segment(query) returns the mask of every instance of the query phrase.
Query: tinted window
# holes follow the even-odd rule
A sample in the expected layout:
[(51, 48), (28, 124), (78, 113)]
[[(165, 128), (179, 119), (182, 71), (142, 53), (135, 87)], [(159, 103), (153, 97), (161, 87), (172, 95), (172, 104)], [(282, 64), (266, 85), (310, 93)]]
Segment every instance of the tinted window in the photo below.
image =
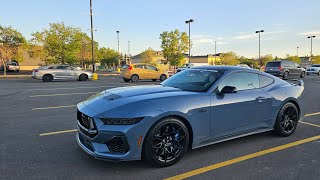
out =
[(135, 68), (143, 69), (147, 69), (145, 67), (145, 65), (135, 65)]
[(266, 66), (267, 67), (279, 67), (280, 66), (280, 62), (268, 62)]
[(205, 92), (211, 87), (216, 80), (220, 78), (223, 73), (223, 72), (212, 70), (189, 69), (188, 69), (183, 71), (182, 71), (163, 82), (162, 85), (165, 86), (173, 87), (178, 88), (182, 90), (188, 91)]
[(157, 68), (153, 66), (147, 65), (146, 67), (148, 68), (146, 69), (153, 70), (155, 71)]
[(69, 66), (57, 66), (57, 69), (68, 69)]
[(312, 67), (320, 67), (320, 65), (312, 65)]
[(260, 87), (259, 83), (259, 79), (258, 74), (243, 72), (238, 72), (240, 73), (235, 73), (231, 74), (228, 76), (219, 84), (218, 89), (220, 92), (224, 86), (231, 86), (236, 87), (238, 91), (242, 90), (246, 90), (258, 88)]
[(271, 78), (266, 76), (260, 75), (259, 74), (260, 84), (260, 88), (265, 87), (273, 83), (275, 81)]
[(294, 63), (290, 61), (282, 61), (282, 66), (292, 68), (294, 68)]

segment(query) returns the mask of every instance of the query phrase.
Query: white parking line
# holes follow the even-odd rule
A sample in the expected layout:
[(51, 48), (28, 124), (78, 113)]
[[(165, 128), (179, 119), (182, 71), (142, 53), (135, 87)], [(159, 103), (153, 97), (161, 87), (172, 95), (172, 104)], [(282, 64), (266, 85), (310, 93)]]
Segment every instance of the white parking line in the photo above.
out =
[(45, 97), (60, 96), (64, 96), (77, 95), (90, 94), (94, 94), (99, 92), (86, 92), (84, 93), (75, 93), (61, 94), (52, 94), (38, 95), (28, 96), (32, 98), (39, 97)]
[[(95, 88), (110, 87), (118, 87), (120, 86), (111, 85), (113, 86), (98, 86), (82, 87), (69, 87), (61, 88), (57, 88), (43, 89), (44, 88), (38, 89), (31, 89), (31, 91), (46, 91), (59, 90), (63, 90), (78, 89), (91, 89)], [(127, 85), (125, 86), (121, 86), (121, 87), (132, 86), (134, 85)]]
[(69, 129), (71, 130), (67, 130), (52, 132), (39, 134), (39, 136), (45, 136), (59, 134), (68, 133), (72, 132), (76, 132), (78, 130), (76, 129)]
[(76, 107), (76, 105), (69, 105), (67, 106), (59, 106), (47, 107), (39, 108), (35, 108), (31, 109), (34, 111), (35, 110), (43, 110), (52, 109), (67, 108)]

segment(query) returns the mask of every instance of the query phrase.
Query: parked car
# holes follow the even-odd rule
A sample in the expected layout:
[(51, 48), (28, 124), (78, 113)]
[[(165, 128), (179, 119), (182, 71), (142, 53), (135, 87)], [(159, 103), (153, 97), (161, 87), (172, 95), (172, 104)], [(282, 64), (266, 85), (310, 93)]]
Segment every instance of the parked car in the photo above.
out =
[(265, 68), (265, 72), (273, 75), (283, 77), (283, 79), (288, 79), (288, 77), (299, 76), (304, 79), (306, 72), (307, 71), (298, 64), (292, 61), (288, 60), (282, 60), (280, 61), (272, 61), (267, 63)]
[(44, 66), (33, 70), (32, 75), (33, 78), (36, 79), (42, 80), (45, 82), (50, 82), (54, 80), (75, 80), (84, 81), (88, 80), (92, 78), (92, 73), (87, 71), (84, 71), (80, 69), (77, 67), (73, 67), (69, 65), (51, 65), (49, 66)]
[[(14, 71), (19, 72), (20, 71), (20, 67), (18, 62), (14, 61), (10, 61), (12, 62), (7, 62), (6, 65), (6, 71)], [(0, 68), (1, 72), (2, 70), (3, 72), (4, 68), (3, 64)]]
[(249, 68), (251, 67), (246, 64), (239, 64), (235, 66), (242, 67)]
[(304, 87), (303, 81), (299, 80), (297, 84), (292, 84), (266, 73), (246, 68), (231, 66), (205, 66), (207, 67), (191, 68), (183, 71), (169, 78), (160, 85), (137, 86), (122, 88), (109, 89), (95, 95), (77, 105), (77, 118), (78, 128), (77, 141), (80, 147), (87, 153), (98, 159), (118, 161), (138, 160), (142, 158), (153, 165), (160, 167), (169, 166), (179, 161), (188, 149), (193, 149), (249, 135), (273, 130), (277, 136), (291, 136), (297, 127), (299, 121), (304, 115), (303, 97)]
[(307, 68), (307, 72), (306, 70), (307, 75), (314, 74), (320, 75), (320, 64), (313, 64), (312, 66)]
[(207, 63), (189, 63), (185, 64), (181, 67), (177, 68), (177, 73), (189, 68), (202, 66), (206, 66), (210, 64)]
[(125, 65), (121, 70), (121, 75), (122, 79), (126, 82), (133, 81), (131, 82), (136, 82), (139, 80), (146, 80), (144, 79), (155, 81), (159, 80), (162, 81), (166, 80), (169, 76), (168, 72), (163, 71), (151, 65), (143, 63), (139, 63), (135, 64)]

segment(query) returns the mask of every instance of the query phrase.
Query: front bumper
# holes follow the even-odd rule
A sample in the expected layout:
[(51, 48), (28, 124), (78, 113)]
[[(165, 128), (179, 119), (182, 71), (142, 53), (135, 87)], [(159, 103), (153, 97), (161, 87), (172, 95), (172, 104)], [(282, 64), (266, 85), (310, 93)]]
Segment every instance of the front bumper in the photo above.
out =
[(307, 74), (318, 74), (318, 72), (316, 71), (306, 71)]
[(137, 124), (131, 125), (107, 125), (102, 122), (100, 118), (96, 118), (93, 111), (85, 106), (79, 104), (79, 112), (91, 117), (94, 122), (96, 131), (94, 131), (91, 135), (88, 130), (89, 129), (85, 129), (78, 120), (78, 128), (77, 141), (82, 150), (88, 154), (96, 158), (96, 159), (112, 161), (126, 161), (137, 160), (141, 159), (142, 148), (143, 144), (143, 140), (147, 133), (148, 129), (143, 122), (149, 118), (146, 118)]

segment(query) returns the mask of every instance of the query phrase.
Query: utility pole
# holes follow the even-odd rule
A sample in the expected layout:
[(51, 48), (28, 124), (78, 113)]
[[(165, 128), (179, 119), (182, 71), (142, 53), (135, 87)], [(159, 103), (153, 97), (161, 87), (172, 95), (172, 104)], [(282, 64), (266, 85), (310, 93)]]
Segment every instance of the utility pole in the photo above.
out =
[(186, 24), (188, 24), (189, 30), (189, 56), (188, 54), (189, 58), (188, 57), (189, 61), (189, 65), (191, 62), (191, 36), (190, 38), (191, 34), (191, 29), (190, 31), (191, 27), (191, 23), (195, 21), (192, 19), (185, 21)]
[(259, 30), (261, 31), (257, 31), (255, 32), (259, 34), (259, 61), (260, 65), (262, 65), (261, 62), (262, 64), (261, 59), (261, 40), (260, 35), (263, 31), (264, 33), (264, 30)]
[(93, 29), (93, 19), (92, 15), (93, 17), (92, 10), (92, 0), (90, 0), (90, 12), (91, 28), (91, 38), (92, 54), (92, 67), (93, 67), (92, 71), (94, 74), (95, 70), (95, 66), (94, 55), (94, 44)]
[(297, 57), (299, 57), (299, 46), (297, 46)]
[[(118, 51), (120, 57), (120, 48), (119, 35), (120, 31), (116, 31), (117, 35), (117, 39)], [(118, 72), (120, 68), (120, 59), (119, 57), (118, 64)]]
[(128, 61), (130, 64), (130, 56), (131, 58), (130, 53), (130, 41), (128, 41)]
[[(215, 64), (216, 62), (216, 58), (217, 54), (216, 49), (216, 40), (215, 43)], [(212, 65), (213, 65), (213, 64), (212, 63)]]

